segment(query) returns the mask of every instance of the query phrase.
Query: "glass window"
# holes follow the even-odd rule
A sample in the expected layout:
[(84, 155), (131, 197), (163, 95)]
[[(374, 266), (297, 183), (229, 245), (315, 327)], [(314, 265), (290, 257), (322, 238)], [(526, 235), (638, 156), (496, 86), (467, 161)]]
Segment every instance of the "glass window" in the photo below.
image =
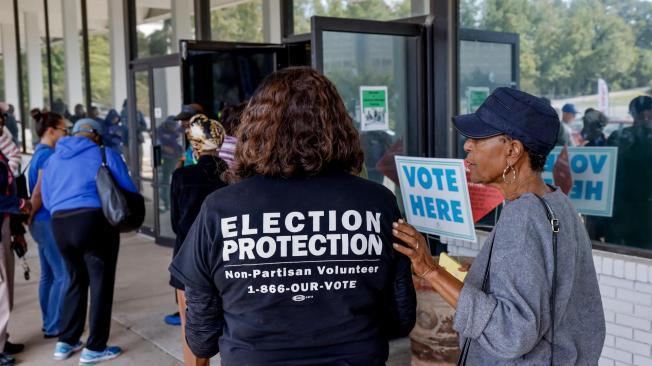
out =
[(218, 41), (245, 42), (260, 43), (264, 41), (263, 32), (263, 0), (254, 0), (250, 1), (240, 2), (235, 5), (230, 5), (215, 7), (211, 7), (211, 39)]
[(107, 0), (93, 2), (93, 11), (88, 12), (89, 37), (88, 38), (91, 96), (92, 105), (97, 108), (96, 114), (90, 113), (95, 118), (103, 119), (109, 110), (115, 108), (119, 112), (119, 106), (113, 106), (112, 97), (111, 53), (109, 29), (108, 26), (108, 14), (109, 12)]
[(302, 34), (311, 32), (311, 22), (310, 18), (315, 15), (332, 17), (362, 19), (379, 20), (393, 20), (428, 14), (429, 8), (429, 1), (425, 0), (420, 1), (410, 0), (293, 0), (293, 6), (294, 34)]
[[(401, 196), (394, 159), (395, 155), (414, 154), (413, 148), (417, 143), (409, 140), (408, 125), (410, 120), (409, 93), (410, 89), (408, 71), (415, 59), (410, 46), (413, 39), (402, 36), (350, 33), (326, 31), (323, 35), (323, 57), (324, 73), (336, 86), (354, 123), (360, 132), (361, 141), (365, 156), (364, 174), (371, 180), (383, 185), (394, 192), (402, 208)], [(371, 87), (385, 89), (388, 113), (388, 125), (376, 127), (369, 123), (368, 115), (363, 115), (361, 96), (364, 90)]]
[[(181, 39), (194, 39), (194, 9), (193, 0), (164, 0), (156, 2), (141, 0), (136, 0), (138, 57), (158, 56), (170, 54), (178, 52), (178, 41)], [(174, 18), (174, 14), (179, 14), (179, 18)]]
[[(548, 99), (559, 114), (563, 126), (558, 145), (570, 145), (571, 170), (574, 180), (569, 195), (580, 212), (584, 214), (590, 236), (594, 240), (652, 250), (652, 165), (648, 164), (652, 156), (652, 100), (647, 99), (652, 93), (652, 1), (634, 0), (626, 2), (604, 1), (521, 1), (461, 0), (459, 11), (460, 35), (470, 28), (481, 34), (491, 32), (491, 38), (502, 35), (517, 34), (520, 52), (513, 63), (509, 44), (460, 41), (459, 113), (467, 113), (482, 100), (483, 88), (490, 91), (499, 86), (514, 85), (527, 92)], [(573, 162), (573, 154), (591, 154), (601, 147), (617, 147), (615, 189), (604, 197), (614, 197), (611, 213), (594, 213), (582, 208), (581, 200), (591, 200), (594, 196), (587, 193), (588, 182), (576, 178), (579, 172)], [(547, 168), (552, 170), (557, 154), (552, 152)], [(638, 102), (630, 109), (630, 104), (636, 97)], [(518, 80), (513, 77), (514, 70), (519, 76)], [(579, 113), (569, 113), (573, 108)]]

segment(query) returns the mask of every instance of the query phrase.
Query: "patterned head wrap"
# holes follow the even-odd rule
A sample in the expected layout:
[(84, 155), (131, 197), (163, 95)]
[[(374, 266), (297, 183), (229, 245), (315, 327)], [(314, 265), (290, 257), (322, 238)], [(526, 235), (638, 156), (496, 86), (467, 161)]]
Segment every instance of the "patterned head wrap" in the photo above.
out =
[(190, 125), (187, 131), (187, 135), (193, 150), (194, 155), (199, 155), (200, 152), (209, 152), (216, 151), (220, 149), (224, 140), (225, 135), (225, 131), (222, 125), (215, 120), (209, 118), (203, 114), (197, 114), (190, 119)]

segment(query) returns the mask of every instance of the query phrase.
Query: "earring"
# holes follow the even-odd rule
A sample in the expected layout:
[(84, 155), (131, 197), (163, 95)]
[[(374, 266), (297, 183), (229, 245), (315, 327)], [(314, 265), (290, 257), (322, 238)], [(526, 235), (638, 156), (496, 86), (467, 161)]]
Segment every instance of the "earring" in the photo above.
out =
[[(511, 184), (516, 182), (517, 178), (517, 172), (515, 168), (509, 164), (508, 164), (506, 168), (504, 170), (502, 175), (503, 181), (507, 184)], [(507, 174), (508, 176), (510, 169), (512, 173), (512, 180), (510, 181), (507, 180)]]

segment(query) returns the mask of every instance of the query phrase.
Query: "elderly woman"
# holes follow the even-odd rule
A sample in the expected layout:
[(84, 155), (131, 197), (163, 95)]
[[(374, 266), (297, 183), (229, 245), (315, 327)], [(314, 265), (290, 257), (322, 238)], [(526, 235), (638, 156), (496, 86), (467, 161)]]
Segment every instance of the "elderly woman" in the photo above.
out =
[(412, 227), (400, 220), (394, 224), (394, 235), (405, 243), (393, 246), (411, 259), (414, 272), (428, 281), (456, 310), (453, 327), (460, 333), (463, 348), (460, 364), (475, 365), (596, 365), (599, 359), (605, 336), (605, 322), (591, 250), (591, 242), (579, 217), (568, 198), (557, 188), (546, 185), (541, 175), (548, 154), (554, 147), (559, 126), (555, 111), (537, 98), (515, 89), (498, 88), (475, 113), (454, 118), (455, 127), (468, 138), (464, 146), (470, 171), (470, 182), (486, 184), (498, 188), (507, 200), (498, 222), (472, 266), (463, 284), (434, 263), (424, 237)]
[(380, 366), (385, 364), (388, 354), (388, 338), (407, 334), (414, 326), (416, 301), (408, 259), (392, 250), (392, 222), (401, 217), (394, 195), (381, 185), (357, 177), (364, 161), (359, 136), (334, 85), (322, 75), (310, 68), (288, 68), (270, 75), (262, 83), (243, 113), (232, 172), (241, 181), (212, 193), (206, 200), (171, 268), (172, 274), (185, 284), (187, 310), (186, 337), (191, 350), (198, 356), (208, 358), (220, 351), (223, 365), (275, 366), (314, 365)]

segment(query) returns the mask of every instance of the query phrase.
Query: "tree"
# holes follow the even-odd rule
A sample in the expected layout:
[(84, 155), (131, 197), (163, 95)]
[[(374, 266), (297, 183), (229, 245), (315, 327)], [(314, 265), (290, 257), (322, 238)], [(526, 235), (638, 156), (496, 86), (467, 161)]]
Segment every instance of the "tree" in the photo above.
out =
[(262, 1), (252, 1), (237, 5), (218, 9), (211, 12), (211, 31), (213, 40), (226, 41), (257, 42), (263, 42), (262, 17)]

